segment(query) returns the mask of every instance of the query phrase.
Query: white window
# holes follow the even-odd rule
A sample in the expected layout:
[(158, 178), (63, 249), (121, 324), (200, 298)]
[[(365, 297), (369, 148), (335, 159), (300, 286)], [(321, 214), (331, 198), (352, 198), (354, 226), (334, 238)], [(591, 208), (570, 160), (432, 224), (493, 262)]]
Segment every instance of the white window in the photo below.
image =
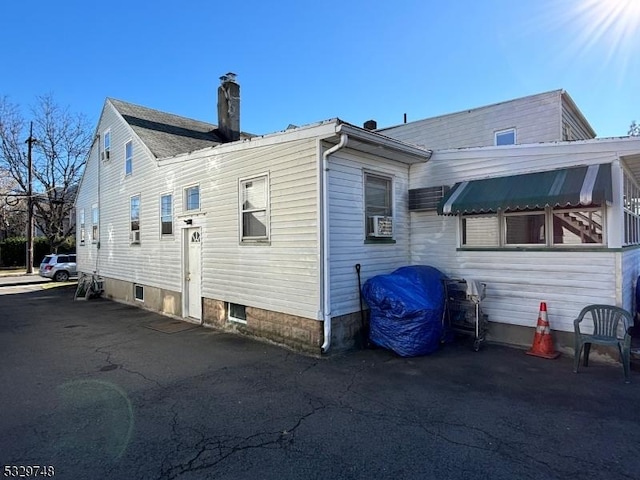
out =
[(140, 244), (140, 195), (136, 195), (131, 197), (130, 204), (130, 240), (131, 244)]
[(133, 148), (132, 141), (128, 141), (125, 145), (125, 175), (131, 175), (132, 173), (133, 150)]
[(574, 209), (558, 210), (552, 210), (552, 236), (551, 240), (553, 245), (605, 244), (603, 225), (604, 227), (603, 214), (603, 210), (596, 208), (589, 209), (585, 208), (581, 210)]
[(504, 245), (533, 245), (537, 244), (546, 245), (547, 239), (545, 221), (545, 212), (537, 212), (533, 213), (514, 213), (504, 214), (505, 236)]
[(499, 220), (497, 215), (490, 215), (486, 216), (470, 216), (462, 217), (462, 245), (473, 247), (496, 247), (500, 245), (499, 224)]
[(144, 287), (141, 285), (135, 285), (134, 288), (134, 297), (136, 301), (144, 302)]
[(93, 204), (92, 209), (92, 243), (98, 243), (99, 239), (99, 213), (98, 204)]
[(246, 306), (233, 303), (228, 303), (228, 320), (239, 323), (245, 324), (247, 323), (246, 316)]
[(391, 177), (385, 176), (374, 173), (364, 172), (364, 179), (365, 226), (365, 237), (370, 240), (377, 239), (391, 238), (393, 234), (393, 181)]
[(267, 174), (262, 176), (246, 179), (239, 179), (239, 194), (241, 227), (241, 241), (269, 240), (269, 178)]
[(624, 194), (623, 198), (624, 220), (624, 245), (635, 245), (640, 243), (640, 189), (630, 175), (625, 171), (623, 175), (623, 188)]
[(85, 223), (85, 212), (84, 208), (79, 211), (79, 223), (80, 229), (79, 227), (80, 237), (80, 245), (85, 245), (85, 238), (86, 234)]
[(161, 231), (161, 235), (173, 235), (173, 200), (171, 194), (165, 194), (160, 196), (160, 215)]
[(514, 128), (504, 130), (495, 132), (495, 146), (508, 145), (516, 145), (516, 129)]
[(110, 130), (108, 130), (104, 132), (103, 139), (104, 137), (103, 146), (103, 160), (108, 160), (110, 157)]
[(587, 245), (586, 246), (602, 245), (606, 244), (603, 209), (596, 208), (548, 209), (529, 212), (513, 212), (488, 215), (479, 215), (461, 216), (461, 246), (466, 247), (506, 247), (529, 246), (552, 247)]
[(196, 185), (185, 188), (184, 193), (185, 202), (184, 207), (186, 211), (200, 210), (200, 192), (199, 187), (200, 186)]

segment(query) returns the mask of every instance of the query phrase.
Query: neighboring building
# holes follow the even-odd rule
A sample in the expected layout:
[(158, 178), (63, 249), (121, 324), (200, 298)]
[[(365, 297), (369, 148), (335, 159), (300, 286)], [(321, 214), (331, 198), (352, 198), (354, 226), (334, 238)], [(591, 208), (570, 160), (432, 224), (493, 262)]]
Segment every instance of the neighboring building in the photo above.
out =
[(105, 279), (105, 296), (199, 323), (257, 336), (313, 353), (333, 347), (350, 347), (360, 327), (359, 301), (355, 263), (362, 264), (363, 279), (410, 263), (408, 195), (409, 165), (427, 161), (431, 152), (334, 119), (265, 136), (241, 135), (239, 125), (239, 87), (232, 77), (223, 77), (219, 92), (219, 127), (110, 99), (105, 104), (77, 198), (77, 258), (79, 272), (97, 272)]
[(527, 144), (534, 143), (593, 139), (596, 134), (568, 94), (563, 89), (534, 95), (459, 112), (416, 121), (377, 130), (379, 133), (418, 145), (426, 145), (433, 150), (500, 145)]

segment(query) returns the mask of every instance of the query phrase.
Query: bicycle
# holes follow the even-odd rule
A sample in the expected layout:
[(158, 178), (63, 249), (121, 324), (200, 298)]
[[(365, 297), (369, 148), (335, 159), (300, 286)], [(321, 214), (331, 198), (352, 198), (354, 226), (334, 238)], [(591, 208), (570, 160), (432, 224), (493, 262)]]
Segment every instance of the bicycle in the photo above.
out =
[(104, 290), (104, 281), (95, 271), (91, 274), (82, 272), (79, 277), (76, 292), (74, 296), (74, 300), (87, 300), (93, 298), (97, 298), (101, 296)]

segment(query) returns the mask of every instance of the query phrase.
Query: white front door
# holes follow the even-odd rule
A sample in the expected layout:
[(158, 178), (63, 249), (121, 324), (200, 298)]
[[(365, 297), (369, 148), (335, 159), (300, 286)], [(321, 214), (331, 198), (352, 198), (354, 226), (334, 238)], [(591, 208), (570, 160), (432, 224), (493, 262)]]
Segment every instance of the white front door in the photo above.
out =
[(186, 298), (184, 302), (185, 309), (184, 316), (200, 320), (202, 311), (201, 300), (201, 235), (200, 228), (189, 228), (185, 230), (185, 250), (183, 271), (184, 275), (184, 294)]

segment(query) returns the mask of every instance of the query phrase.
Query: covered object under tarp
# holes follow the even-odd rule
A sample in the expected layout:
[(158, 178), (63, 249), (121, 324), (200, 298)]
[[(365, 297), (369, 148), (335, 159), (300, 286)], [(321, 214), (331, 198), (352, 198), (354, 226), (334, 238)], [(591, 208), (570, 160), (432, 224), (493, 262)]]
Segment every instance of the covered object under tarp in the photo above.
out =
[(366, 281), (362, 289), (363, 296), (370, 309), (370, 322), (369, 339), (374, 344), (391, 350), (403, 357), (426, 355), (438, 349), (442, 336), (442, 321), (445, 304), (445, 296), (443, 282), (445, 275), (434, 267), (421, 265), (402, 267), (389, 274), (375, 276)]

